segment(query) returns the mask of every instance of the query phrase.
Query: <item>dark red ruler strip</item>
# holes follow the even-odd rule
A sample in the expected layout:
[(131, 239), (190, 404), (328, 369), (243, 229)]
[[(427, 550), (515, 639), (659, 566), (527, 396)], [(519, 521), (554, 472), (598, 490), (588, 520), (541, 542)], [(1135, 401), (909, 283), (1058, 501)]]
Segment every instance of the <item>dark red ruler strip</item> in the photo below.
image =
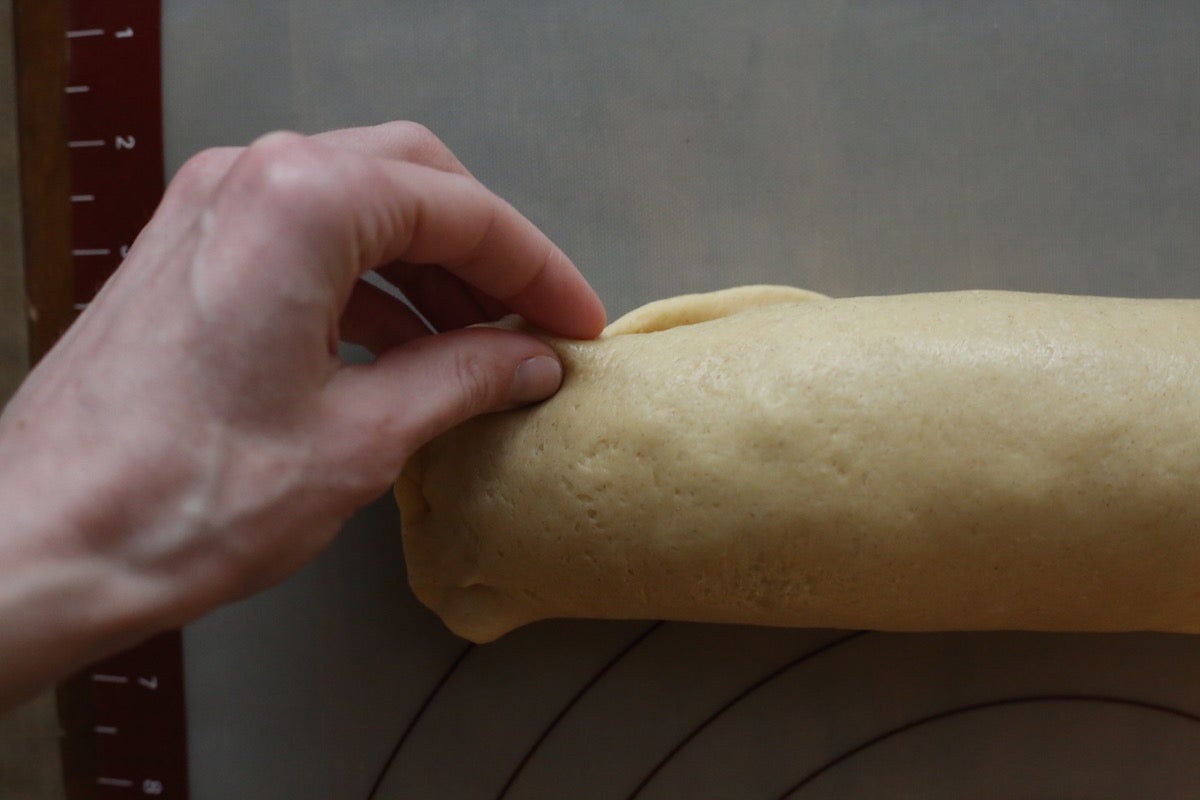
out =
[[(65, 38), (68, 61), (64, 95), (70, 180), (71, 249), (74, 308), (81, 310), (117, 268), (131, 243), (150, 217), (164, 190), (161, 82), (161, 14), (159, 0), (68, 0)], [(147, 797), (187, 799), (186, 723), (181, 637), (173, 631), (92, 666), (59, 687), (60, 718), (63, 726), (63, 760), (70, 800)]]

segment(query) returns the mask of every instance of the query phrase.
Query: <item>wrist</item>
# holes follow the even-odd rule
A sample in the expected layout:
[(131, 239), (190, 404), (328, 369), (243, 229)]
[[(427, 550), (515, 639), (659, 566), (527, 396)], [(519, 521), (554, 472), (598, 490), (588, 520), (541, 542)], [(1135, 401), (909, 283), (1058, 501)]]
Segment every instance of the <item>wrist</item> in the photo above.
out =
[(4, 708), (77, 669), (154, 633), (160, 627), (144, 586), (100, 545), (119, 537), (123, 504), (102, 486), (108, 481), (97, 471), (90, 472), (83, 456), (59, 455), (49, 443), (22, 443), (20, 434), (0, 428), (0, 506), (7, 522), (0, 528), (0, 666), (0, 708)]
[(0, 499), (6, 508), (20, 507), (0, 532), (0, 654), (0, 710), (118, 647), (120, 631), (129, 623), (112, 598), (111, 576), (96, 561), (63, 547), (59, 534), (63, 525), (48, 515), (30, 512), (31, 501), (2, 493)]

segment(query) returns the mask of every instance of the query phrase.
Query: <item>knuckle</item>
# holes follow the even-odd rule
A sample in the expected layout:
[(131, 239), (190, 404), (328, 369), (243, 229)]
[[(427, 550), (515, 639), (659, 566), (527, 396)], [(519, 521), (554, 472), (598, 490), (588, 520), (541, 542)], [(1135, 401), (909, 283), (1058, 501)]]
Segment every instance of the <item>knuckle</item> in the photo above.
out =
[(415, 121), (404, 120), (390, 123), (394, 134), (399, 138), (408, 142), (416, 149), (425, 148), (444, 147), (443, 143), (427, 126)]
[(309, 138), (298, 132), (287, 130), (276, 130), (263, 134), (251, 142), (246, 149), (248, 153), (254, 152), (269, 156), (280, 153), (289, 154), (306, 148), (310, 143)]
[(175, 181), (189, 184), (204, 183), (215, 177), (219, 176), (228, 160), (230, 152), (234, 148), (210, 148), (198, 152), (188, 158), (177, 172)]
[(188, 158), (176, 173), (170, 184), (169, 192), (175, 199), (185, 202), (193, 202), (205, 199), (209, 196), (226, 172), (236, 153), (237, 148), (211, 148), (199, 152)]
[(235, 202), (253, 205), (260, 226), (292, 229), (323, 229), (333, 223), (345, 209), (356, 185), (362, 182), (364, 176), (353, 174), (353, 157), (297, 133), (279, 132), (263, 136), (247, 147), (231, 170), (227, 184)]
[(403, 159), (445, 170), (460, 170), (461, 166), (449, 148), (431, 129), (420, 123), (406, 120), (385, 124), (388, 135), (394, 137), (399, 143), (399, 155)]
[(331, 173), (336, 167), (336, 159), (329, 158), (329, 152), (305, 136), (289, 132), (276, 132), (261, 137), (246, 148), (235, 167), (237, 189), (260, 200), (269, 202), (306, 197), (320, 196), (323, 188), (331, 184)]

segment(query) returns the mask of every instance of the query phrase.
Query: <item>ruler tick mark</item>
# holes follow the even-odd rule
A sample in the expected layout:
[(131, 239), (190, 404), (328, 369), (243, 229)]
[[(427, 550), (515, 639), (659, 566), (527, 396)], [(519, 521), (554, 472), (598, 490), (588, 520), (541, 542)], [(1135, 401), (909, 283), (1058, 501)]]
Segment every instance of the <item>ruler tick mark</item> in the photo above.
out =
[(101, 36), (106, 32), (102, 29), (94, 28), (92, 29), (82, 29), (70, 31), (67, 32), (67, 38), (71, 39)]
[(111, 250), (104, 248), (85, 248), (81, 249), (72, 249), (72, 256), (105, 256), (111, 254)]
[(95, 196), (91, 194), (80, 194), (76, 195), (71, 195), (70, 198), (71, 202), (75, 203), (82, 202), (90, 202), (95, 200)]
[(93, 731), (98, 734), (115, 735), (119, 732), (117, 726), (97, 725), (93, 727)]
[(68, 142), (68, 148), (74, 148), (100, 147), (105, 145), (106, 141), (102, 139), (95, 140), (73, 140)]
[(65, 88), (66, 93), (69, 94), (85, 93), (90, 91), (90, 86), (86, 85), (72, 85)]
[[(92, 673), (92, 680), (95, 682), (121, 684), (126, 684), (129, 680), (127, 676), (101, 673)], [(86, 307), (87, 303), (80, 303), (75, 305), (78, 310), (82, 310), (82, 307)]]
[(105, 777), (97, 777), (96, 782), (98, 785), (105, 786), (123, 788), (131, 788), (134, 784), (133, 780)]

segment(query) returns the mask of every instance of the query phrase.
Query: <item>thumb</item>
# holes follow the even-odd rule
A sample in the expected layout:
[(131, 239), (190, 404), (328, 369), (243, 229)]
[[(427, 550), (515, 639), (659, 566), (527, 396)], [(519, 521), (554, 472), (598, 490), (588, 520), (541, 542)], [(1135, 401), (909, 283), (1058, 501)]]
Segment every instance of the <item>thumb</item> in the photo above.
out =
[(463, 329), (421, 337), (384, 353), (372, 365), (343, 368), (329, 388), (343, 435), (336, 437), (344, 443), (357, 442), (355, 459), (363, 459), (372, 451), (384, 462), (380, 467), (400, 469), (406, 456), (434, 437), (471, 417), (546, 399), (560, 387), (563, 367), (551, 347), (534, 337), (511, 331), (483, 327)]

